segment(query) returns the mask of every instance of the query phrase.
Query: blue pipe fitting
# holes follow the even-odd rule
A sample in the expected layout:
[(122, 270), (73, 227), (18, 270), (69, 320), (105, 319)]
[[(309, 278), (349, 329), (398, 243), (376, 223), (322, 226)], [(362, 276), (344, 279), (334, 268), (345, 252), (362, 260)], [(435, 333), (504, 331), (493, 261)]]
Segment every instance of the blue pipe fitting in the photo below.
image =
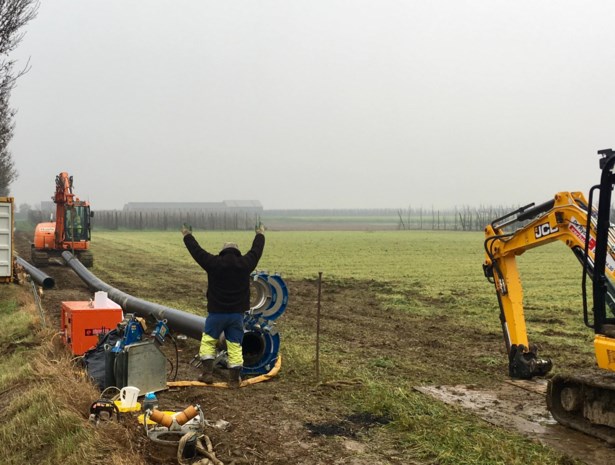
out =
[(252, 289), (255, 295), (254, 304), (244, 317), (244, 331), (243, 350), (244, 362), (242, 374), (247, 375), (265, 374), (271, 370), (277, 361), (280, 344), (280, 336), (275, 326), (275, 322), (285, 311), (287, 307), (289, 294), (287, 286), (279, 274), (270, 274), (261, 271), (252, 273)]

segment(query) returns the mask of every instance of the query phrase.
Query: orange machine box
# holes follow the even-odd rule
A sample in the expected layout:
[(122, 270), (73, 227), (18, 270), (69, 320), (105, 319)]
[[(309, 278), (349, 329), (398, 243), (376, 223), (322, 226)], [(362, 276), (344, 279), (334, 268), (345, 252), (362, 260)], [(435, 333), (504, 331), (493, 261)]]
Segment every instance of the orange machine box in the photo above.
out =
[(61, 307), (61, 326), (64, 341), (70, 348), (73, 354), (77, 355), (81, 355), (97, 344), (99, 335), (107, 332), (116, 328), (118, 323), (123, 320), (123, 312), (120, 306), (109, 300), (108, 300), (103, 308), (96, 307), (92, 307), (92, 302), (86, 301), (70, 301), (62, 302)]

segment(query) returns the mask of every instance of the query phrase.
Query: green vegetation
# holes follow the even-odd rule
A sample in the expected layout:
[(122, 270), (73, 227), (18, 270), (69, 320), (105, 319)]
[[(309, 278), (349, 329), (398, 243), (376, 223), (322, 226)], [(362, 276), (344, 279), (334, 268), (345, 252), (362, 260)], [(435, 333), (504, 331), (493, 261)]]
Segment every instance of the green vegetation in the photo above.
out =
[(26, 232), (31, 233), (33, 232), (36, 225), (29, 220), (30, 219), (19, 218), (15, 218), (15, 230), (18, 231), (24, 231)]
[[(378, 232), (268, 232), (266, 251), (259, 268), (280, 273), (291, 282), (314, 283), (322, 270), (326, 297), (328, 288), (342, 294), (345, 288), (362, 287), (377, 300), (388, 315), (408, 315), (418, 323), (433, 322), (434, 327), (445, 325), (452, 330), (449, 337), (433, 341), (441, 348), (443, 356), (425, 352), (408, 359), (396, 359), (394, 350), (371, 356), (341, 345), (333, 336), (322, 341), (321, 372), (325, 380), (358, 379), (359, 387), (334, 394), (351, 410), (388, 416), (393, 422), (372, 433), (378, 445), (403, 450), (407, 457), (440, 464), (568, 464), (573, 462), (546, 448), (508, 431), (493, 427), (468, 414), (416, 393), (411, 386), (422, 383), (475, 383), (491, 385), (504, 379), (506, 366), (495, 291), (482, 274), (483, 250), (481, 233), (400, 231)], [(94, 271), (100, 278), (134, 295), (187, 311), (202, 313), (204, 305), (201, 291), (205, 286), (205, 275), (186, 252), (179, 232), (95, 232), (92, 247), (96, 257)], [(581, 271), (575, 258), (562, 244), (553, 244), (527, 253), (518, 259), (525, 292), (526, 315), (530, 340), (540, 343), (543, 353), (554, 357), (558, 369), (593, 365), (591, 334), (582, 324), (580, 288)], [(314, 330), (306, 324), (308, 320), (290, 316), (279, 323), (284, 335), (285, 383), (310, 383), (313, 371)], [(224, 241), (236, 241), (242, 250), (248, 250), (253, 236), (245, 232), (194, 232), (203, 247), (216, 253)], [(458, 357), (474, 357), (476, 368), (457, 368)]]

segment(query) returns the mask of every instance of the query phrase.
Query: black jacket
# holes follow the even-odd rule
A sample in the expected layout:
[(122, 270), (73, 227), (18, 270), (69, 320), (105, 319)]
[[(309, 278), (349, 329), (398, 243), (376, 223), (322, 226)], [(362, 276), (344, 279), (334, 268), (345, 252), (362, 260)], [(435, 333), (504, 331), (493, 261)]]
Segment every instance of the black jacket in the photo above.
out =
[(254, 271), (263, 252), (265, 241), (264, 235), (259, 233), (255, 237), (251, 248), (243, 257), (237, 249), (229, 248), (222, 250), (219, 255), (214, 255), (201, 248), (191, 233), (184, 236), (184, 242), (189, 252), (197, 263), (208, 273), (208, 285), (206, 293), (208, 313), (241, 313), (250, 309), (250, 273)]

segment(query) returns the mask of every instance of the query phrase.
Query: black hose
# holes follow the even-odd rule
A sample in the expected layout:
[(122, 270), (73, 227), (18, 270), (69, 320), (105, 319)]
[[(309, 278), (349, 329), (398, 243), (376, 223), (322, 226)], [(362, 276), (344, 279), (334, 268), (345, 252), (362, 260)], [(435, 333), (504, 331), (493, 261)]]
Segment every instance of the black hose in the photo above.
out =
[[(495, 270), (497, 275), (501, 278), (503, 276), (500, 270), (498, 263), (493, 254), (492, 248), (496, 240), (501, 240), (505, 238), (510, 237), (514, 235), (514, 233), (508, 233), (506, 234), (496, 235), (485, 239), (484, 244), (484, 248), (492, 263), (492, 265)], [(491, 281), (488, 277), (488, 281), (493, 284), (495, 284), (495, 281)]]
[(197, 340), (201, 340), (205, 322), (205, 318), (158, 304), (149, 302), (132, 296), (112, 287), (95, 276), (75, 257), (70, 252), (66, 251), (62, 253), (62, 257), (65, 261), (88, 286), (93, 289), (106, 292), (109, 298), (118, 304), (128, 313), (133, 313), (144, 318), (153, 317), (157, 320), (166, 320), (168, 328)]
[(51, 277), (42, 271), (32, 265), (20, 257), (18, 255), (16, 258), (16, 262), (23, 267), (27, 274), (29, 274), (35, 283), (42, 287), (46, 290), (55, 287), (55, 280)]
[[(173, 334), (169, 334), (168, 337), (170, 338), (174, 345), (175, 351), (175, 372), (172, 379), (174, 382), (176, 379), (178, 374), (179, 360), (179, 351), (177, 343), (175, 339), (172, 335)], [(173, 365), (172, 362), (171, 365)]]

